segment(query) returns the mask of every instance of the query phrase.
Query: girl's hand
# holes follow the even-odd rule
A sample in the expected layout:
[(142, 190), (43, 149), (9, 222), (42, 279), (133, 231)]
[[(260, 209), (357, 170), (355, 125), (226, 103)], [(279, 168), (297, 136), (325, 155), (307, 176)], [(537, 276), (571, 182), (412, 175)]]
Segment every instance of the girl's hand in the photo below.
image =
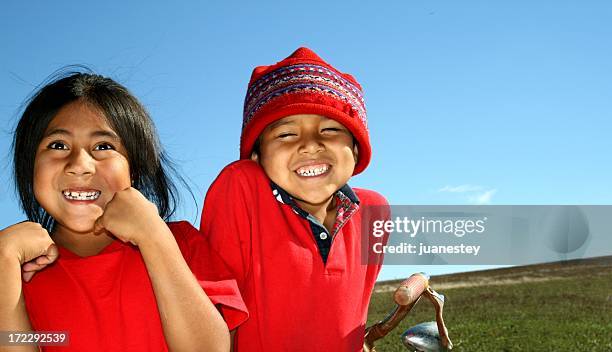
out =
[(56, 246), (46, 230), (40, 224), (33, 222), (23, 222), (3, 229), (0, 233), (0, 255), (9, 256), (14, 256), (17, 261), (22, 267), (22, 276), (25, 282), (30, 281), (34, 274), (38, 271), (43, 269), (48, 265), (54, 262), (58, 257), (58, 250)]
[(103, 214), (96, 221), (94, 225), (94, 233), (99, 234), (105, 230), (124, 242), (129, 242), (137, 246), (141, 245), (145, 241), (158, 232), (159, 226), (166, 226), (160, 217), (156, 206), (145, 198), (137, 189), (130, 187), (131, 188), (116, 192), (112, 200), (107, 204)]

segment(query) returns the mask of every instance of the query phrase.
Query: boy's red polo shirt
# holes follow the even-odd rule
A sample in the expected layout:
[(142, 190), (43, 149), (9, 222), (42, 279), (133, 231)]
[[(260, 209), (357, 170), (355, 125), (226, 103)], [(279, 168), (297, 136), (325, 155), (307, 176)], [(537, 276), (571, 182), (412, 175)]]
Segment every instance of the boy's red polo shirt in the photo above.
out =
[[(219, 264), (218, 274), (226, 267), (230, 270), (226, 277), (236, 279), (249, 313), (249, 319), (238, 328), (234, 342), (235, 351), (362, 351), (367, 309), (372, 290), (381, 265), (364, 265), (361, 260), (362, 250), (361, 211), (357, 210), (338, 231), (333, 240), (326, 263), (322, 259), (308, 220), (296, 214), (290, 205), (278, 201), (272, 193), (270, 181), (258, 164), (249, 160), (241, 160), (227, 166), (213, 183), (206, 196), (202, 219), (201, 229), (224, 262)], [(387, 205), (386, 199), (374, 192), (355, 189), (361, 205)]]

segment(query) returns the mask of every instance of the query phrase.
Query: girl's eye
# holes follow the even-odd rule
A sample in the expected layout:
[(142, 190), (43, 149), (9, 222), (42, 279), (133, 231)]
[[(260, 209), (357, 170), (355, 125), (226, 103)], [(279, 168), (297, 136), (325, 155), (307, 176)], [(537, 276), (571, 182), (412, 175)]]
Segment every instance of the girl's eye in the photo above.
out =
[(51, 142), (47, 147), (48, 149), (63, 150), (67, 150), (68, 148), (65, 144), (61, 142), (55, 141), (56, 142)]
[(111, 144), (107, 143), (100, 143), (102, 144), (98, 144), (94, 149), (96, 151), (114, 150), (115, 148)]

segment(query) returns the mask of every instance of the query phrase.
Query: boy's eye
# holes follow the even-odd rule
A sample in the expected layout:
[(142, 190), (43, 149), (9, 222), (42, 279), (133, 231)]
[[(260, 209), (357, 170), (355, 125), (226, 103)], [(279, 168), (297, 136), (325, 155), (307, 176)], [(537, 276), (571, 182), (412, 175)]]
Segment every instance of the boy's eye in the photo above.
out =
[(115, 147), (112, 145), (108, 143), (102, 143), (97, 145), (96, 145), (94, 149), (96, 151), (114, 150), (115, 150)]
[(324, 128), (323, 127), (322, 132), (339, 132), (342, 130), (339, 128), (333, 127), (327, 127), (329, 128)]
[(282, 139), (292, 137), (290, 136), (295, 136), (298, 134), (292, 133), (287, 132), (285, 133), (281, 133), (276, 137)]
[(64, 143), (57, 141), (53, 141), (55, 142), (51, 142), (47, 147), (49, 149), (62, 150), (66, 150), (69, 148)]

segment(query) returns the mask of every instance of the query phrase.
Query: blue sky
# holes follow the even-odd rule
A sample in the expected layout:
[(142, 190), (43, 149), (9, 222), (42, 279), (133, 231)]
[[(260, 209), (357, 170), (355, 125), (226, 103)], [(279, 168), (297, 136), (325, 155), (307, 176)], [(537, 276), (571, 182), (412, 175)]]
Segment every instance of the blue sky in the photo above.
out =
[[(378, 190), (393, 204), (609, 204), (612, 196), (612, 139), (608, 137), (612, 123), (612, 4), (607, 1), (400, 1), (358, 3), (353, 1), (270, 2), (174, 3), (147, 1), (118, 2), (4, 1), (0, 13), (0, 122), (0, 228), (22, 220), (9, 180), (11, 132), (24, 99), (52, 72), (68, 64), (83, 64), (126, 85), (146, 106), (156, 122), (163, 144), (193, 183), (198, 205), (186, 202), (179, 215), (195, 224), (206, 189), (223, 166), (237, 158), (243, 98), (252, 67), (277, 62), (302, 45), (310, 47), (333, 65), (356, 76), (365, 90), (374, 154), (369, 170), (352, 180), (351, 185)], [(435, 273), (475, 269), (471, 267), (384, 267), (381, 279), (406, 276), (422, 269)]]

